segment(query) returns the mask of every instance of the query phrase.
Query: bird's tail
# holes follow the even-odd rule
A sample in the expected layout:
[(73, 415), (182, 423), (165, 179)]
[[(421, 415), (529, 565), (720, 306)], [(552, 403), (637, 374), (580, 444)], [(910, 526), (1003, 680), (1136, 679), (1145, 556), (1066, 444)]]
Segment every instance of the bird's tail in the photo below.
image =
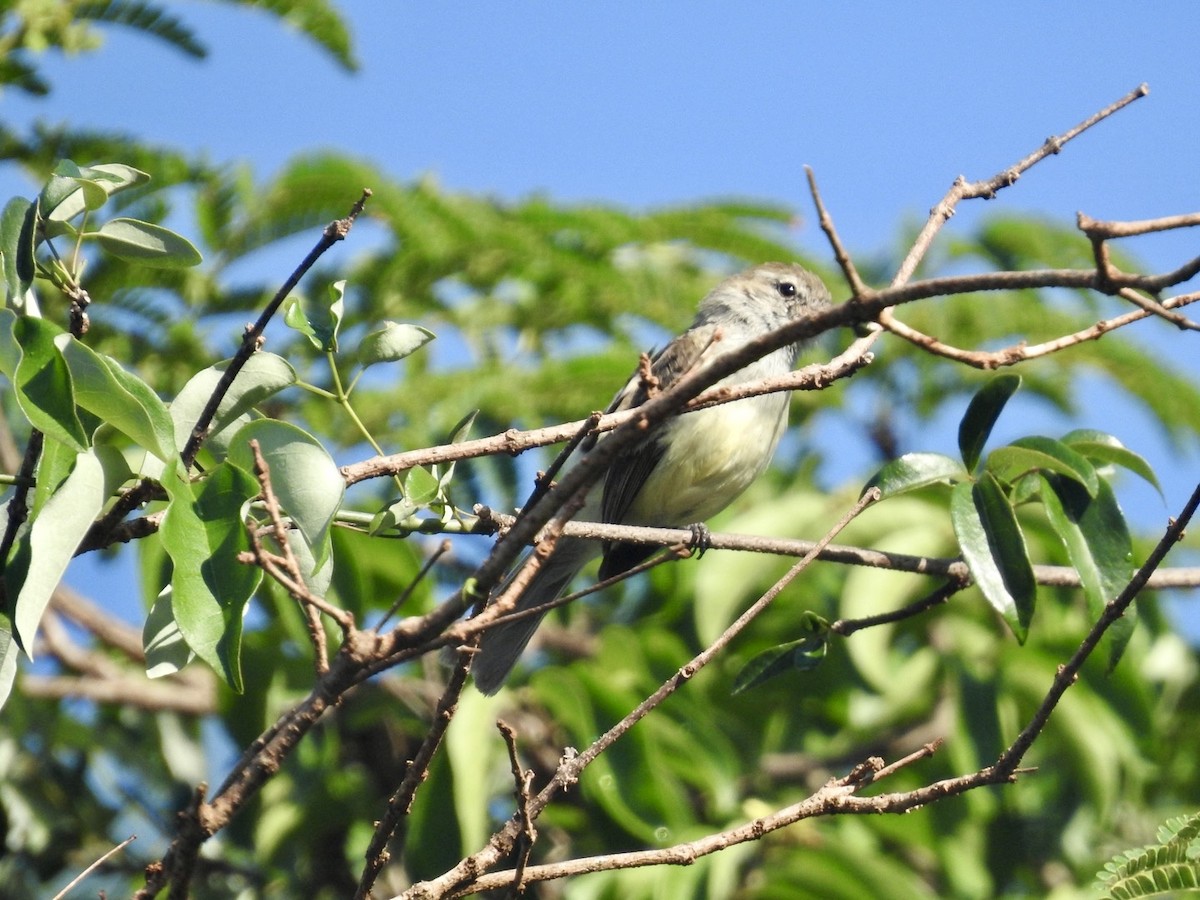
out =
[[(478, 689), (489, 696), (499, 690), (544, 616), (544, 612), (511, 622), (499, 624), (485, 632), (473, 661), (471, 671)], [(515, 607), (514, 613), (530, 609), (549, 603), (558, 597), (583, 566), (601, 553), (601, 544), (595, 541), (564, 537), (558, 542), (553, 553), (536, 573)]]

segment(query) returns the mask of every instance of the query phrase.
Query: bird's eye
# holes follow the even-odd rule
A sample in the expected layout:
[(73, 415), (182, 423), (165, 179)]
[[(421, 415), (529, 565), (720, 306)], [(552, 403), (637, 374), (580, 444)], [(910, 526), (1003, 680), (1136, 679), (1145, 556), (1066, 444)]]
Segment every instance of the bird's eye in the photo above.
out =
[(776, 288), (780, 295), (784, 297), (791, 297), (795, 296), (797, 292), (797, 286), (793, 283), (784, 281), (776, 283)]

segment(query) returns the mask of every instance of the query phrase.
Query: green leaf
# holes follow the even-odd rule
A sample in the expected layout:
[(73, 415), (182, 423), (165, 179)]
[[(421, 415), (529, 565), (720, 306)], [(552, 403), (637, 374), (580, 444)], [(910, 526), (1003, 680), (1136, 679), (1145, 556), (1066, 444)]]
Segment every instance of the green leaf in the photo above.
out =
[[(292, 366), (280, 356), (259, 350), (248, 359), (221, 401), (206, 438), (206, 446), (213, 450), (214, 444), (223, 451), (227, 448), (227, 441), (219, 440), (223, 433), (228, 437), (239, 427), (249, 421), (249, 413), (256, 405), (296, 382), (296, 373)], [(174, 425), (175, 445), (180, 451), (185, 446), (196, 423), (228, 367), (231, 361), (224, 360), (198, 373), (190, 379), (170, 405), (170, 414)]]
[(828, 621), (808, 610), (801, 617), (799, 630), (807, 635), (803, 638), (771, 648), (758, 654), (745, 664), (736, 676), (732, 691), (735, 695), (786, 672), (797, 671), (811, 671), (821, 664), (826, 655), (828, 642)]
[(95, 352), (91, 348), (69, 335), (61, 334), (56, 340), (72, 376), (76, 401), (79, 407), (90, 412), (165, 462), (175, 455), (174, 428), (167, 406), (149, 386), (110, 357)]
[(360, 345), (358, 355), (363, 368), (379, 363), (396, 361), (406, 357), (436, 337), (432, 331), (417, 325), (386, 322), (383, 328), (367, 335)]
[(174, 15), (163, 10), (159, 4), (146, 2), (142, 0), (124, 0), (124, 2), (94, 2), (83, 4), (74, 13), (81, 18), (124, 26), (145, 35), (151, 35), (180, 51), (198, 60), (206, 56), (206, 49), (197, 39), (193, 31)]
[(40, 217), (40, 206), (38, 201), (34, 201), (26, 210), (19, 232), (15, 255), (15, 261), (16, 273), (22, 286), (31, 286), (36, 275), (36, 267), (35, 252), (37, 241), (37, 227)]
[(1138, 475), (1154, 487), (1162, 497), (1163, 490), (1152, 468), (1142, 456), (1128, 449), (1113, 435), (1090, 429), (1078, 429), (1070, 432), (1062, 438), (1062, 442), (1095, 463), (1118, 465)]
[[(61, 329), (42, 319), (25, 316), (16, 317), (9, 311), (0, 311), (0, 364), (12, 382), (17, 403), (30, 424), (52, 437), (80, 452), (88, 446), (88, 437), (77, 413), (70, 371), (56, 343), (56, 338), (64, 334)], [(13, 343), (17, 348), (19, 358), (14, 370), (7, 368), (14, 356)]]
[[(109, 195), (102, 185), (81, 176), (79, 168), (65, 160), (59, 167), (59, 171), (48, 180), (39, 197), (41, 211), (45, 220), (64, 221), (85, 211), (93, 211), (103, 206)], [(62, 170), (69, 165), (74, 174), (66, 174)]]
[(37, 464), (35, 481), (30, 508), (30, 520), (37, 516), (47, 503), (58, 491), (75, 466), (79, 452), (75, 447), (57, 440), (52, 437), (46, 436), (43, 441), (42, 452)]
[(8, 202), (0, 215), (0, 252), (2, 256), (4, 284), (6, 291), (7, 304), (10, 308), (36, 315), (37, 311), (36, 297), (32, 290), (32, 274), (28, 279), (22, 276), (34, 272), (33, 243), (25, 244), (25, 238), (34, 235), (31, 230), (27, 236), (24, 232), (26, 219), (36, 207), (30, 201), (17, 197)]
[(299, 297), (295, 295), (289, 296), (284, 306), (284, 321), (288, 326), (305, 335), (316, 348), (326, 353), (336, 353), (338, 346), (338, 332), (344, 311), (344, 297), (345, 281), (338, 281), (331, 285), (330, 290), (332, 300), (328, 306), (317, 305), (310, 316)]
[[(1042, 478), (1045, 487), (1042, 496), (1049, 522), (1063, 543), (1073, 566), (1079, 574), (1091, 617), (1097, 621), (1105, 608), (1127, 585), (1133, 575), (1132, 541), (1125, 518), (1108, 483), (1101, 480), (1095, 495), (1090, 495), (1075, 481), (1055, 475), (1047, 475)], [(1136, 620), (1134, 616), (1126, 615), (1111, 626), (1105, 636), (1103, 649), (1109, 670), (1117, 664), (1132, 635)]]
[(173, 593), (171, 585), (167, 585), (158, 595), (151, 607), (143, 627), (142, 639), (145, 656), (147, 678), (157, 678), (176, 673), (181, 670), (194, 659), (196, 653), (189, 647), (175, 616), (172, 601)]
[(450, 800), (453, 805), (453, 818), (465, 847), (483, 845), (491, 832), (492, 815), (484, 798), (491, 796), (487, 773), (497, 771), (496, 764), (502, 764), (500, 757), (503, 751), (494, 738), (496, 723), (496, 708), (478, 691), (468, 691), (462, 695), (454, 720), (445, 737), (445, 756), (452, 771), (454, 788)]
[(155, 268), (184, 268), (198, 265), (202, 260), (201, 254), (187, 239), (159, 225), (128, 218), (116, 218), (104, 223), (98, 231), (85, 233), (86, 238), (95, 239), (106, 252), (118, 258)]
[(1004, 483), (1013, 483), (1023, 475), (1035, 472), (1053, 472), (1076, 481), (1094, 496), (1100, 480), (1093, 466), (1083, 455), (1061, 442), (1047, 437), (1031, 436), (1019, 439), (1004, 447), (998, 448), (988, 455), (985, 468)]
[[(323, 597), (328, 593), (334, 574), (334, 566), (318, 561), (318, 557), (297, 530), (288, 530), (287, 535), (288, 544), (297, 563), (303, 583), (314, 596)], [(321, 560), (329, 558), (327, 549), (322, 548)], [(273, 539), (267, 539), (273, 544)]]
[(976, 583), (985, 597), (1009, 625), (1020, 642), (1024, 642), (1036, 600), (1036, 583), (1026, 547), (1012, 508), (999, 485), (990, 473), (985, 472), (974, 484), (963, 482), (953, 487), (951, 501), (951, 520), (965, 561)]
[(315, 554), (318, 565), (324, 564), (329, 545), (328, 532), (334, 516), (341, 505), (345, 484), (339, 468), (321, 444), (313, 437), (295, 426), (274, 420), (264, 419), (249, 424), (239, 429), (230, 442), (229, 461), (252, 473), (255, 461), (248, 441), (257, 440), (264, 458), (269, 467), (272, 487), (282, 509), (293, 521)]
[[(476, 409), (470, 412), (462, 418), (451, 428), (447, 443), (453, 445), (466, 439), (480, 410)], [(439, 491), (443, 493), (451, 482), (457, 461), (451, 461), (444, 464), (436, 464), (431, 467), (431, 471), (439, 486)]]
[(10, 694), (17, 670), (19, 651), (18, 643), (13, 639), (13, 631), (11, 623), (7, 615), (0, 611), (0, 709), (5, 704)]
[(220, 465), (202, 482), (194, 486), (181, 476), (181, 463), (175, 462), (164, 475), (163, 483), (170, 500), (159, 530), (162, 542), (173, 563), (171, 586), (171, 609), (188, 646), (237, 692), (243, 691), (240, 657), (244, 608), (261, 580), (261, 570), (238, 560), (239, 554), (251, 548), (244, 519), (248, 502), (260, 492), (258, 482), (248, 472), (227, 462)]
[(68, 565), (95, 518), (101, 512), (113, 486), (107, 483), (105, 468), (94, 452), (90, 450), (78, 454), (71, 472), (38, 513), (22, 543), (27, 545), (25, 564), (5, 571), (5, 587), (11, 606), (15, 638), (31, 660), (34, 637), (43, 614)]
[(86, 210), (94, 210), (103, 206), (111, 195), (127, 188), (147, 182), (150, 178), (149, 174), (135, 168), (121, 164), (101, 164), (89, 167), (79, 167), (68, 160), (63, 160), (40, 194), (41, 209), (45, 218), (51, 222), (65, 222)]
[[(82, 190), (77, 180), (81, 173), (79, 168), (72, 160), (62, 159), (57, 164), (51, 176), (43, 187), (38, 198), (40, 207), (45, 217), (49, 218), (51, 213), (69, 197)], [(85, 208), (82, 202), (78, 205), (77, 212)]]
[(1005, 405), (1021, 384), (1020, 375), (1004, 374), (993, 378), (977, 391), (970, 402), (959, 427), (958, 440), (961, 455), (966, 469), (973, 471), (978, 463), (983, 449), (994, 425)]
[(864, 488), (863, 493), (874, 487), (880, 488), (883, 498), (938, 483), (952, 483), (968, 479), (969, 473), (957, 460), (941, 454), (931, 453), (909, 453), (887, 463), (870, 479)]
[(438, 479), (422, 466), (415, 466), (406, 473), (404, 483), (405, 499), (410, 503), (419, 507), (430, 503), (438, 498), (440, 490)]
[(393, 531), (417, 511), (417, 506), (402, 497), (377, 512), (373, 517), (368, 529), (370, 535), (375, 536)]

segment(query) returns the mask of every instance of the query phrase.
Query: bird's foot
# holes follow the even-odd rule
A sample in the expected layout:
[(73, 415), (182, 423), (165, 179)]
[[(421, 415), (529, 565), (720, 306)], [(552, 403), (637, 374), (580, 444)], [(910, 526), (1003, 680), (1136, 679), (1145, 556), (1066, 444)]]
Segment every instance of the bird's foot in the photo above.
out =
[(708, 527), (703, 523), (697, 522), (687, 526), (691, 534), (691, 539), (689, 543), (689, 549), (696, 552), (697, 558), (702, 557), (711, 545), (711, 533)]

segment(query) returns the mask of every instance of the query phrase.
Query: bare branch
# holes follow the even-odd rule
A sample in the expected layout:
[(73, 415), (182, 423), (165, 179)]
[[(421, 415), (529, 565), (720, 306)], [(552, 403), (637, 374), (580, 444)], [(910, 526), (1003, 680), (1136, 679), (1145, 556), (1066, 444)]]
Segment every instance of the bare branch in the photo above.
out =
[[(887, 327), (890, 332), (934, 354), (985, 370), (1008, 366), (1032, 359), (1049, 355), (1088, 341), (1097, 340), (1112, 331), (1156, 314), (1144, 308), (1097, 322), (1093, 325), (1077, 332), (1034, 345), (1018, 344), (995, 351), (969, 351), (951, 346), (911, 328), (900, 320), (892, 319)], [(1175, 296), (1161, 303), (1160, 308), (1167, 311), (1193, 303), (1200, 298), (1200, 292)]]
[(110, 858), (121, 851), (136, 839), (136, 835), (132, 835), (110, 849), (99, 857), (66, 885), (54, 896), (53, 900), (62, 900), (89, 875), (101, 866)]
[(1161, 565), (1167, 554), (1182, 538), (1186, 528), (1200, 506), (1200, 484), (1198, 484), (1177, 518), (1172, 520), (1145, 562), (1120, 594), (1106, 605), (1104, 612), (1067, 663), (1060, 667), (1051, 688), (1031, 721), (997, 762), (997, 769), (1011, 772), (1016, 768), (1042, 729), (1064, 693), (1075, 680), (1085, 661), (1098, 645), (1109, 627), (1124, 615), (1129, 607), (1149, 582), (1151, 574)]
[[(840, 812), (845, 799), (858, 791), (935, 752), (937, 745), (931, 744), (885, 767), (881, 760), (870, 759), (846, 776), (832, 780), (812, 796), (803, 801), (739, 826), (689, 842), (664, 848), (574, 859), (559, 863), (529, 867), (523, 871), (526, 882), (548, 881), (594, 872), (659, 865), (691, 865), (701, 858), (743, 843), (757, 841), (767, 834), (807, 818)], [(482, 875), (467, 888), (447, 895), (455, 897), (497, 889), (513, 882), (515, 869)]]
[[(639, 416), (639, 408), (527, 431), (511, 429), (498, 435), (374, 458), (342, 467), (341, 471), (348, 486), (376, 477), (389, 477), (420, 465), (428, 465), (501, 454), (516, 456), (529, 449), (611, 431)], [(784, 391), (822, 390), (836, 380), (850, 376), (873, 361), (864, 351), (865, 343), (861, 340), (827, 363), (807, 366), (783, 376), (732, 386), (705, 390), (684, 406), (688, 412), (753, 396)]]
[(510, 896), (519, 896), (523, 894), (526, 881), (524, 874), (537, 834), (534, 819), (535, 815), (531, 813), (532, 799), (530, 789), (534, 774), (532, 770), (525, 770), (520, 762), (515, 733), (512, 727), (503, 721), (497, 721), (496, 725), (502, 736), (508, 749), (511, 769), (515, 787), (514, 794), (517, 804), (517, 816), (522, 824), (518, 843), (517, 864), (513, 870), (510, 883)]
[(405, 588), (401, 594), (381, 617), (374, 627), (373, 631), (380, 631), (391, 618), (408, 600), (417, 586), (422, 583), (442, 557), (450, 551), (452, 545), (448, 539), (444, 539), (423, 564), (416, 576)]
[(1077, 215), (1077, 227), (1091, 238), (1101, 240), (1135, 236), (1182, 228), (1200, 226), (1200, 213), (1194, 213), (1156, 218), (1147, 220), (1131, 221), (1103, 221), (1094, 219), (1080, 211)]
[[(969, 570), (960, 558), (921, 556), (830, 543), (818, 553), (819, 560), (959, 580), (970, 580)], [(563, 535), (601, 541), (656, 545), (666, 547), (686, 546), (691, 536), (690, 530), (572, 521), (563, 527)], [(709, 549), (761, 553), (779, 556), (804, 557), (819, 545), (816, 541), (719, 532), (712, 532), (707, 542)], [(1152, 589), (1183, 588), (1200, 586), (1200, 568), (1181, 567), (1156, 571), (1147, 585)], [(1067, 566), (1038, 565), (1033, 568), (1038, 584), (1060, 587), (1078, 587), (1082, 584), (1076, 570)], [(480, 506), (478, 510), (482, 524), (494, 521), (498, 526), (509, 527), (517, 519)]]
[(840, 619), (830, 624), (829, 628), (830, 632), (846, 637), (860, 630), (884, 624), (892, 623), (919, 615), (927, 610), (946, 602), (956, 593), (965, 588), (969, 582), (957, 579), (952, 579), (919, 600), (900, 609), (858, 619), (845, 620)]
[(72, 641), (57, 613), (49, 610), (41, 621), (40, 635), (47, 651), (69, 670), (79, 673), (79, 677), (64, 675), (24, 675), (21, 688), (25, 695), (52, 698), (77, 698), (156, 711), (172, 711), (190, 715), (203, 715), (213, 713), (217, 707), (215, 681), (211, 673), (197, 670), (176, 673), (159, 680), (148, 680), (143, 668), (134, 670), (119, 664), (103, 652), (83, 647)]
[(854, 298), (862, 297), (870, 291), (861, 278), (837, 232), (832, 219), (821, 197), (812, 167), (804, 166), (805, 172), (813, 202), (817, 209), (819, 225), (829, 241), (834, 253), (835, 258), (845, 277)]
[[(432, 722), (417, 752), (407, 766), (403, 779), (389, 802), (383, 818), (378, 822), (366, 854), (366, 860), (355, 895), (356, 900), (364, 900), (370, 896), (371, 889), (383, 868), (391, 859), (387, 847), (407, 820), (417, 791), (428, 775), (428, 770), (451, 722), (468, 675), (471, 652), (462, 652), (459, 656), (446, 688), (438, 702)], [(404, 837), (402, 832), (395, 843), (403, 847)]]
[(960, 176), (945, 196), (932, 210), (928, 219), (892, 280), (892, 287), (904, 284), (910, 280), (941, 227), (954, 213), (962, 199), (992, 199), (1001, 190), (1014, 184), (1023, 173), (1047, 157), (1059, 153), (1068, 142), (1136, 100), (1148, 94), (1150, 89), (1144, 83), (1125, 96), (1086, 119), (1060, 136), (1048, 138), (1042, 145), (1012, 166), (985, 180), (970, 183)]
[[(1068, 142), (1149, 92), (1148, 86), (1143, 84), (1114, 103), (1094, 114), (1060, 136), (1047, 139), (1042, 145), (1012, 166), (983, 181), (971, 182), (960, 176), (940, 202), (931, 210), (930, 215), (892, 279), (892, 287), (903, 285), (910, 281), (941, 228), (953, 215), (959, 203), (965, 199), (992, 199), (1001, 190), (1014, 184), (1023, 173), (1047, 157), (1059, 153)], [(884, 328), (902, 336), (914, 334), (913, 330), (899, 323), (891, 309), (881, 310), (879, 321)]]
[[(770, 605), (794, 578), (814, 560), (822, 547), (827, 544), (868, 505), (878, 499), (878, 490), (865, 494), (829, 531), (808, 556), (798, 562), (716, 639), (621, 720), (581, 753), (567, 753), (551, 780), (529, 804), (529, 814), (535, 819), (558, 792), (576, 781), (587, 766), (710, 661), (757, 616)], [(522, 829), (520, 817), (515, 815), (483, 848), (436, 879), (417, 884), (401, 895), (408, 900), (422, 900), (444, 896), (469, 884), (511, 850)]]
[(52, 608), (81, 626), (103, 643), (117, 650), (135, 663), (144, 664), (145, 660), (141, 629), (119, 619), (65, 584), (60, 584), (55, 590), (51, 598)]

